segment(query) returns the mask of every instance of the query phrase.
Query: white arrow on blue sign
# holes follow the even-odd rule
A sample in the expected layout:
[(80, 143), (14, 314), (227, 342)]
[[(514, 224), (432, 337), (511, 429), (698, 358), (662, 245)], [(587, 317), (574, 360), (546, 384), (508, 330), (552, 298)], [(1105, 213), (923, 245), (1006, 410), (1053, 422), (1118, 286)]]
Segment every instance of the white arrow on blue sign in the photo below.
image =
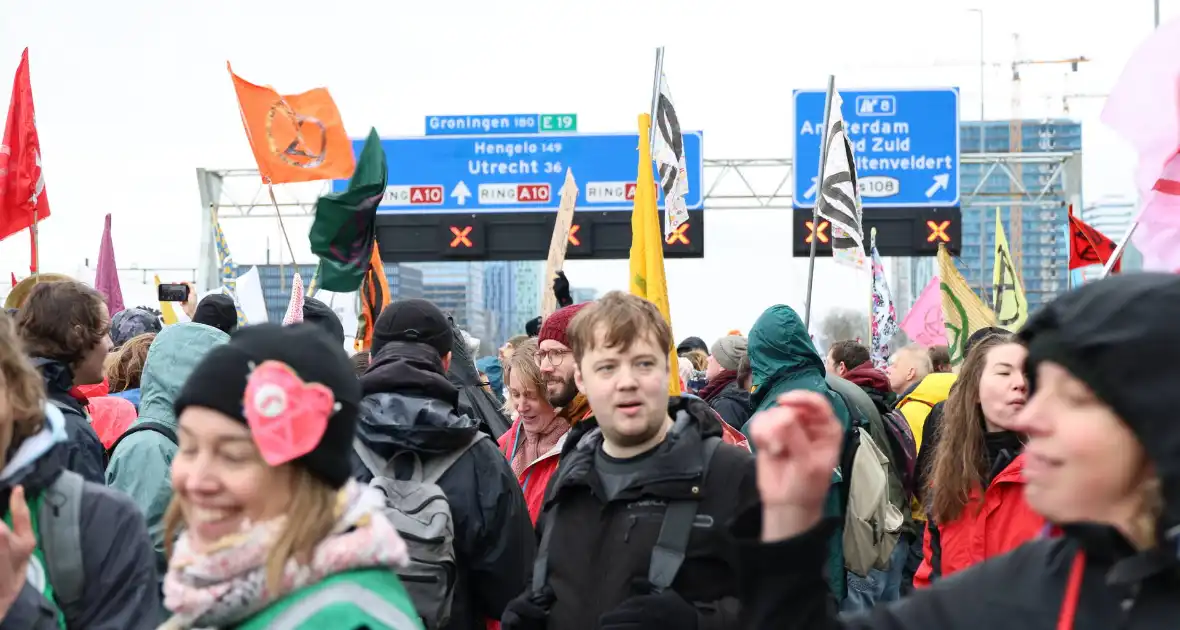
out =
[[(853, 145), (862, 207), (955, 207), (960, 201), (959, 88), (917, 89), (889, 88), (873, 90), (839, 90), (844, 104), (842, 112), (848, 137)], [(826, 93), (822, 90), (796, 90), (794, 94), (794, 206), (809, 208), (815, 205), (817, 191), (814, 178), (818, 175)]]
[[(388, 165), (388, 182), (385, 196), (377, 211), (381, 213), (432, 213), (497, 211), (552, 212), (560, 206), (559, 192), (567, 169), (572, 168), (579, 188), (577, 207), (579, 211), (632, 210), (640, 142), (637, 134), (570, 133), (564, 134), (434, 136), (381, 139)], [(703, 208), (703, 142), (701, 132), (684, 132), (686, 169), (690, 184), (686, 202), (689, 209)], [(346, 180), (333, 181), (333, 192), (347, 188)], [(353, 140), (353, 149), (358, 155), (364, 140)]]

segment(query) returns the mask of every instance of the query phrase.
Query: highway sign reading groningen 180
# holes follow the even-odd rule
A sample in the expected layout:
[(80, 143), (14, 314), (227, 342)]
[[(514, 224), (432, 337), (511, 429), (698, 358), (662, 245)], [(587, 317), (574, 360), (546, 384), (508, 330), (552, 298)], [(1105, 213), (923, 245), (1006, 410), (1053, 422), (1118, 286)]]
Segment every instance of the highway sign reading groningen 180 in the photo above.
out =
[[(959, 93), (957, 88), (921, 89), (889, 89), (875, 90), (839, 90), (843, 103), (842, 112), (848, 137), (853, 146), (862, 207), (955, 207), (960, 201), (959, 176)], [(815, 206), (826, 93), (821, 90), (797, 90), (794, 94), (795, 185), (793, 202), (796, 207)]]

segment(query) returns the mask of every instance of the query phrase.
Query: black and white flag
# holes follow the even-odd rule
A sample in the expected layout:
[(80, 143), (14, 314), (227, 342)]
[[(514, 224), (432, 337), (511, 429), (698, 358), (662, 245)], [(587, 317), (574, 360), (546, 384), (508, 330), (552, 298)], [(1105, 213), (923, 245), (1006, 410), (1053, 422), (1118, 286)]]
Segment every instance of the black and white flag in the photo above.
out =
[(689, 219), (685, 199), (689, 189), (686, 172), (683, 135), (665, 76), (661, 72), (658, 97), (654, 115), (656, 128), (652, 150), (653, 158), (658, 168), (659, 182), (664, 194), (665, 214), (665, 239), (676, 229)]
[(825, 134), (827, 152), (822, 171), (817, 202), (819, 215), (833, 225), (832, 240), (834, 250), (857, 250), (865, 252), (863, 221), (852, 146), (847, 137), (841, 110), (842, 100), (838, 92), (833, 90), (828, 127)]

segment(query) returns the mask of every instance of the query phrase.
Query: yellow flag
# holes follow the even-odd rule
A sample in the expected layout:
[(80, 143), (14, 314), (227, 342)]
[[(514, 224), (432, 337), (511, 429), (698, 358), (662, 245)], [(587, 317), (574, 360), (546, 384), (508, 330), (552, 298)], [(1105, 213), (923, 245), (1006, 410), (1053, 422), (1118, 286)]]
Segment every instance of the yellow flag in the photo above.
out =
[(970, 335), (982, 328), (995, 325), (995, 316), (972, 290), (955, 265), (945, 246), (940, 244), (937, 255), (941, 290), (941, 298), (944, 321), (952, 365), (959, 365), (964, 359), (966, 343)]
[[(165, 325), (170, 325), (175, 324), (179, 321), (171, 303), (169, 302), (159, 302), (162, 319)], [(154, 282), (158, 290), (161, 283), (158, 275), (154, 275)]]
[(996, 217), (995, 255), (993, 277), (993, 308), (999, 326), (1014, 332), (1024, 325), (1028, 316), (1028, 306), (1022, 284), (1016, 272), (1008, 242), (1002, 225), (999, 207), (996, 208)]
[[(671, 327), (670, 309), (663, 257), (663, 239), (657, 202), (652, 159), (649, 141), (651, 119), (648, 113), (639, 116), (639, 159), (632, 218), (632, 242), (629, 261), (630, 279), (630, 292), (654, 303)], [(669, 350), (669, 363), (670, 369), (669, 394), (675, 396), (680, 395), (678, 359), (673, 345)]]

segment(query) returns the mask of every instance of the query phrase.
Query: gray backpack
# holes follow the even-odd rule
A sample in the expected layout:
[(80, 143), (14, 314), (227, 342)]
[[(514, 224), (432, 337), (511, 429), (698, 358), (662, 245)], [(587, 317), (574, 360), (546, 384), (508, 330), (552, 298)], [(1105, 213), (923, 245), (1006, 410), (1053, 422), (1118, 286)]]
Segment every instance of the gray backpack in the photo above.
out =
[(46, 489), (37, 515), (38, 523), (37, 539), (44, 557), (47, 577), (54, 590), (54, 604), (70, 619), (77, 613), (82, 600), (85, 575), (83, 563), (81, 531), (81, 505), (85, 482), (81, 476), (69, 470), (63, 470), (55, 481)]
[[(407, 544), (410, 560), (408, 566), (396, 570), (427, 630), (444, 627), (449, 623), (457, 571), (454, 544), (454, 522), (448, 499), (437, 482), (456, 461), (486, 435), (478, 431), (469, 442), (452, 453), (423, 462), (414, 452), (400, 452), (387, 462), (358, 440), (354, 440), (354, 449), (373, 477), (370, 485), (385, 494), (385, 513)], [(413, 473), (409, 479), (397, 479), (392, 463), (400, 456), (407, 456), (413, 459)]]

